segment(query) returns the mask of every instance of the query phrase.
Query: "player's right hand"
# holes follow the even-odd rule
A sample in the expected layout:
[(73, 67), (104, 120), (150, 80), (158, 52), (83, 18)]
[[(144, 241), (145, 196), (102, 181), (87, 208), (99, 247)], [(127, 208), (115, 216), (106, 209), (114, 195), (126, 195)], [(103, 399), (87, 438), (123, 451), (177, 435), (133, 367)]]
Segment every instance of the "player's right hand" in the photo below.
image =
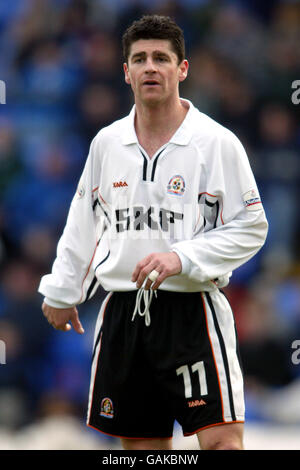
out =
[(72, 326), (77, 333), (82, 334), (85, 332), (80, 321), (78, 313), (76, 307), (72, 307), (63, 309), (54, 308), (43, 302), (42, 306), (42, 310), (44, 315), (48, 321), (54, 328), (65, 332), (71, 330)]

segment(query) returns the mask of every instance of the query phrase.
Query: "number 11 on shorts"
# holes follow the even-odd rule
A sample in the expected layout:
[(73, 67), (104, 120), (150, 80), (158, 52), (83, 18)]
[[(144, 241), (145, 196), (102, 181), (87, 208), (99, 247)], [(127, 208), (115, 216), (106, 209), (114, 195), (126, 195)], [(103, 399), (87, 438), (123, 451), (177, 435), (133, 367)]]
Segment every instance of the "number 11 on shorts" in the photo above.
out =
[[(198, 372), (199, 383), (200, 391), (200, 396), (208, 395), (207, 386), (206, 375), (205, 371), (204, 362), (200, 360), (191, 366), (192, 373)], [(183, 375), (184, 386), (185, 392), (185, 398), (192, 398), (192, 391), (191, 376), (190, 371), (188, 365), (184, 365), (176, 369), (177, 377), (181, 374)]]

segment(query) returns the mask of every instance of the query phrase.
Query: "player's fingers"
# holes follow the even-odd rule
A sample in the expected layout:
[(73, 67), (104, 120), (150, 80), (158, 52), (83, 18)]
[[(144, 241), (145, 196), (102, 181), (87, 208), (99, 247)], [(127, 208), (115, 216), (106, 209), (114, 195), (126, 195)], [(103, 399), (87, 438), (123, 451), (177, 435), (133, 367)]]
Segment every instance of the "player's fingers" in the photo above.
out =
[(140, 273), (141, 270), (141, 268), (142, 270), (146, 263), (145, 264), (144, 260), (143, 260), (138, 263), (137, 264), (132, 274), (131, 282), (136, 282)]
[(84, 330), (82, 325), (79, 319), (78, 313), (75, 314), (77, 315), (74, 315), (71, 321), (72, 325), (74, 329), (77, 333), (82, 334), (84, 333)]
[(148, 278), (145, 284), (145, 290), (152, 289), (155, 283), (160, 275), (161, 268), (158, 266), (154, 267), (156, 268), (151, 269), (151, 270), (148, 274)]
[(138, 263), (137, 264), (132, 274), (131, 282), (137, 282), (138, 279), (140, 275), (142, 269), (144, 269), (151, 261), (151, 255), (149, 255), (146, 257)]
[[(136, 282), (137, 288), (139, 288), (143, 285), (146, 278), (155, 268), (155, 261), (151, 261), (151, 262), (141, 269), (137, 278)], [(148, 279), (145, 286), (148, 290), (152, 283), (153, 282)]]
[(71, 330), (71, 325), (68, 323), (61, 325), (49, 321), (49, 323), (54, 329), (62, 331), (66, 331), (64, 332)]
[(153, 283), (151, 287), (152, 290), (157, 290), (163, 281), (168, 277), (165, 271), (162, 271), (157, 278)]
[(136, 267), (133, 273), (132, 274), (131, 280), (132, 282), (136, 282), (137, 276), (139, 271), (137, 267)]
[(59, 327), (58, 329), (65, 332), (70, 331), (72, 328), (70, 324), (69, 323), (65, 324), (63, 327)]

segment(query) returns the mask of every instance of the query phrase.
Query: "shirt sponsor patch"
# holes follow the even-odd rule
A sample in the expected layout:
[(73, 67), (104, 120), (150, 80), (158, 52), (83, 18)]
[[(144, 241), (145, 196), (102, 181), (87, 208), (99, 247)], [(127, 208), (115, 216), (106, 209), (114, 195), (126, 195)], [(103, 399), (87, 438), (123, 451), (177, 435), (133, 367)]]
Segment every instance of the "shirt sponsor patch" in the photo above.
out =
[(252, 189), (243, 195), (243, 199), (244, 205), (247, 210), (257, 210), (262, 208), (260, 196), (257, 190), (258, 189)]

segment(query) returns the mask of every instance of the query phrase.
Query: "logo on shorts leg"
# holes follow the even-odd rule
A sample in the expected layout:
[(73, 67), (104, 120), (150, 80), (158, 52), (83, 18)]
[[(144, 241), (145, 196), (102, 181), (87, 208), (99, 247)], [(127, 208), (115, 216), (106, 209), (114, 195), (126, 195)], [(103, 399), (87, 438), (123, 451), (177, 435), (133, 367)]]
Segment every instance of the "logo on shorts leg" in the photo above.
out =
[(113, 418), (114, 414), (114, 410), (112, 401), (111, 400), (111, 399), (106, 397), (106, 398), (103, 399), (101, 403), (101, 408), (100, 415), (107, 418)]
[(208, 404), (202, 399), (200, 400), (196, 400), (188, 401), (188, 405), (190, 408), (193, 407), (202, 406)]

